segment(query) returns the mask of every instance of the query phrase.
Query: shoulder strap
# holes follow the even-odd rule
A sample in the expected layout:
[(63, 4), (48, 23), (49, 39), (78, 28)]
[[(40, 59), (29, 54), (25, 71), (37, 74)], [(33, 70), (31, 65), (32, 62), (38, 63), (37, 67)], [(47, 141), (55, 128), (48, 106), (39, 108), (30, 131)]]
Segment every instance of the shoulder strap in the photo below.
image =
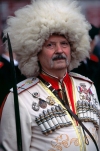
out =
[[(17, 84), (17, 94), (19, 94), (26, 90), (35, 85), (39, 82), (39, 79), (34, 77), (33, 77), (26, 79)], [(12, 88), (11, 87), (10, 92), (14, 92), (14, 89)]]
[(71, 72), (69, 72), (69, 75), (74, 78), (79, 79), (85, 81), (86, 81), (92, 84), (94, 82), (92, 81), (87, 77), (84, 76), (77, 73)]

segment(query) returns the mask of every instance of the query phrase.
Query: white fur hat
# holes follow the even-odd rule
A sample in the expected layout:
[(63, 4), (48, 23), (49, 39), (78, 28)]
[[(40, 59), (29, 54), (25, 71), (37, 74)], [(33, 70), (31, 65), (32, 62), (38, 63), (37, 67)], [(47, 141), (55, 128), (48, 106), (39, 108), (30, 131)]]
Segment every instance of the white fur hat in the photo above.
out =
[(15, 12), (15, 16), (13, 17), (9, 17), (7, 21), (8, 26), (4, 31), (5, 35), (6, 34), (8, 33), (10, 38), (13, 51), (16, 53), (19, 64), (19, 69), (21, 70), (22, 74), (26, 75), (28, 77), (33, 76), (37, 76), (39, 73), (39, 67), (38, 63), (37, 54), (41, 49), (43, 44), (49, 37), (51, 35), (54, 33), (57, 33), (65, 35), (68, 39), (71, 44), (71, 62), (69, 66), (69, 70), (71, 70), (79, 65), (79, 62), (83, 60), (87, 57), (89, 56), (90, 45), (90, 41), (89, 37), (88, 32), (91, 26), (90, 25), (86, 20), (84, 16), (81, 12), (79, 7), (76, 1), (68, 0), (36, 0), (31, 2), (31, 4), (24, 7)]

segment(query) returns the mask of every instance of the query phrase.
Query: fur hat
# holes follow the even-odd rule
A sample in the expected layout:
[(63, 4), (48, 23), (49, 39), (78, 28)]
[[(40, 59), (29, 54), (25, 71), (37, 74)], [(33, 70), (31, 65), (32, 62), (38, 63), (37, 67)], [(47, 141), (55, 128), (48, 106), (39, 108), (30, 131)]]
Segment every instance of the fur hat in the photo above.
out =
[(84, 60), (85, 58), (89, 56), (90, 44), (90, 39), (88, 33), (89, 30), (91, 26), (90, 25), (86, 20), (83, 14), (82, 14), (77, 2), (76, 1), (68, 0), (33, 0), (31, 4), (24, 7), (15, 12), (15, 16), (13, 17), (9, 17), (7, 21), (8, 26), (4, 31), (5, 35), (6, 34), (8, 33), (10, 38), (13, 51), (16, 53), (19, 64), (19, 68), (24, 75), (28, 77), (33, 76), (37, 76), (39, 73), (39, 68), (37, 56), (38, 52), (41, 51), (42, 46), (47, 38), (54, 33), (62, 34), (66, 37), (67, 37), (71, 45), (71, 62), (69, 66), (69, 71), (78, 66), (80, 61)]

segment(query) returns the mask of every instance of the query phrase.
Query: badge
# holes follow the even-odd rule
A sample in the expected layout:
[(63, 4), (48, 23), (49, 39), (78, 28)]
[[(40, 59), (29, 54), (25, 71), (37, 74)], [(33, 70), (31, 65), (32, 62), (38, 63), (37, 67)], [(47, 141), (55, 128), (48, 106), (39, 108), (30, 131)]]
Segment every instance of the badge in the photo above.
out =
[(47, 107), (47, 102), (44, 100), (40, 98), (40, 94), (38, 92), (34, 92), (33, 94), (32, 92), (32, 96), (35, 98), (38, 98), (39, 100), (39, 101), (38, 105), (34, 103), (33, 105), (34, 107), (33, 106), (34, 110), (36, 110), (40, 107), (44, 109)]
[(38, 103), (34, 102), (32, 104), (32, 108), (34, 111), (38, 111), (39, 109), (40, 108)]
[(46, 101), (47, 101), (49, 105), (54, 105), (55, 103), (55, 101), (53, 97), (52, 96), (48, 96), (46, 99)]
[(47, 102), (44, 100), (40, 98), (39, 99), (39, 106), (44, 109), (47, 107)]
[(84, 83), (80, 83), (80, 86), (77, 87), (77, 89), (79, 93), (83, 93), (87, 94), (88, 92), (87, 88), (86, 90), (86, 85)]
[(86, 96), (84, 95), (80, 95), (80, 100), (85, 100), (86, 98)]
[(35, 98), (39, 98), (40, 94), (38, 92), (34, 92), (33, 94), (32, 92), (32, 96)]

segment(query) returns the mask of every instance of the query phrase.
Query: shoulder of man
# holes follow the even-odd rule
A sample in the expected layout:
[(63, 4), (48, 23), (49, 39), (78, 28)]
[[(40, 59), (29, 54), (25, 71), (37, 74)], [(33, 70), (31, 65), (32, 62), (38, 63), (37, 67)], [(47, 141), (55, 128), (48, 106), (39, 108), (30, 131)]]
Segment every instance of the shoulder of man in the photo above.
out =
[(4, 66), (4, 62), (2, 60), (2, 56), (0, 54), (0, 69)]
[(1, 60), (0, 63), (0, 70), (4, 65), (4, 64)]
[(0, 69), (4, 68), (8, 68), (6, 69), (10, 68), (10, 63), (7, 59), (3, 58), (0, 54)]
[(71, 72), (69, 72), (69, 76), (73, 77), (73, 78), (81, 80), (86, 81), (90, 83), (92, 83), (94, 82), (89, 79), (89, 78), (77, 73)]
[[(39, 81), (39, 79), (35, 77), (30, 78), (26, 79), (25, 80), (17, 84), (17, 93), (19, 94), (24, 91), (31, 87), (36, 85)], [(11, 87), (10, 92), (13, 92), (13, 88), (12, 89)]]

